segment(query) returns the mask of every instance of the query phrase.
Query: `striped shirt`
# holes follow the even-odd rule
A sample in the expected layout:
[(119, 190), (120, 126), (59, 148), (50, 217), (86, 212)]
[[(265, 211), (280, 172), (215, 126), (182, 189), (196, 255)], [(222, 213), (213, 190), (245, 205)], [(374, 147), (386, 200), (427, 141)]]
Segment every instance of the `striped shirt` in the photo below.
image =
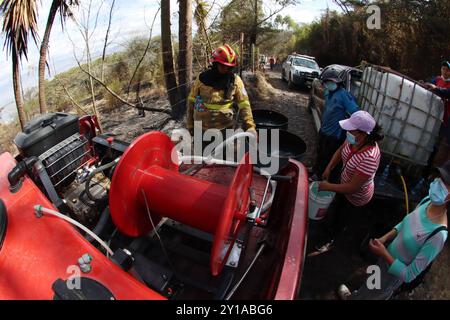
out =
[(431, 221), (426, 214), (426, 210), (430, 204), (429, 200), (422, 205), (418, 206), (415, 210), (404, 218), (395, 228), (397, 235), (387, 249), (395, 260), (389, 268), (388, 272), (396, 276), (406, 283), (413, 281), (436, 257), (441, 251), (444, 245), (448, 235), (448, 231), (441, 231), (434, 235), (427, 242), (426, 240), (431, 233), (441, 225)]
[(374, 186), (374, 178), (380, 162), (380, 150), (377, 144), (361, 151), (355, 152), (353, 151), (349, 142), (345, 141), (343, 150), (341, 154), (343, 163), (343, 170), (341, 176), (341, 184), (350, 183), (356, 173), (367, 177), (367, 181), (362, 186), (356, 193), (345, 195), (349, 202), (358, 207), (363, 206), (370, 202), (373, 196), (375, 187)]

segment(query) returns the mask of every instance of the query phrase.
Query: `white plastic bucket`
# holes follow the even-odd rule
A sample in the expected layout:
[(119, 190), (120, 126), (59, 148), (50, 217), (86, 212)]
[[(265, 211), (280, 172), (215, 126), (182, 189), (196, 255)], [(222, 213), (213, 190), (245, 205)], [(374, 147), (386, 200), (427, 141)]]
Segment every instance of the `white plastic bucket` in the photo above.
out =
[(335, 196), (335, 192), (327, 191), (318, 191), (319, 182), (316, 181), (311, 183), (309, 187), (309, 193), (308, 210), (309, 218), (313, 220), (320, 220), (324, 218), (329, 207), (333, 200)]

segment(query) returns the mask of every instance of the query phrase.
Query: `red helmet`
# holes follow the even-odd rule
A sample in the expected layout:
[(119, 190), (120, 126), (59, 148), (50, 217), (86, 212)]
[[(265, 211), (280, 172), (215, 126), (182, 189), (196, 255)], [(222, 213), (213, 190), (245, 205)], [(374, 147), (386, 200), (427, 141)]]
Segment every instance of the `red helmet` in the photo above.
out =
[(212, 58), (209, 62), (217, 62), (224, 65), (228, 66), (233, 67), (237, 65), (237, 56), (234, 50), (227, 44), (221, 46), (214, 50), (212, 54)]

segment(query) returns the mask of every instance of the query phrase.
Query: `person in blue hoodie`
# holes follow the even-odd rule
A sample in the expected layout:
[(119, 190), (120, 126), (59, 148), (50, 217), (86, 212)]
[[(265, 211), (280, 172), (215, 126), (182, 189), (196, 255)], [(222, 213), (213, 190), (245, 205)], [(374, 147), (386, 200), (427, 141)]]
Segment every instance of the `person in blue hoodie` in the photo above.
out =
[[(319, 139), (316, 164), (313, 169), (314, 174), (310, 180), (322, 180), (322, 176), (327, 166), (337, 149), (342, 145), (346, 138), (346, 133), (339, 124), (339, 121), (347, 119), (354, 113), (360, 110), (353, 95), (344, 88), (342, 80), (339, 78), (338, 73), (335, 69), (328, 69), (322, 75), (322, 82), (325, 88), (325, 107), (322, 117), (321, 128), (319, 134)], [(340, 169), (338, 165), (329, 176), (329, 181), (333, 183), (339, 183)]]

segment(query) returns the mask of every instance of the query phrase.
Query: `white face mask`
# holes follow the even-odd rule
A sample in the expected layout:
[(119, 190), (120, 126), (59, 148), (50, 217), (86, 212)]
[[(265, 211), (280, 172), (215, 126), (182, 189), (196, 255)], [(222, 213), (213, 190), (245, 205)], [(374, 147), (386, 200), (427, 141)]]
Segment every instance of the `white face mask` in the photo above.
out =
[(335, 91), (336, 89), (337, 91), (338, 85), (334, 82), (330, 81), (326, 81), (324, 85), (326, 89), (327, 89), (331, 92)]
[(429, 196), (432, 203), (436, 205), (443, 205), (448, 202), (447, 198), (449, 194), (448, 190), (442, 179), (438, 178), (437, 178), (431, 183), (429, 191)]

